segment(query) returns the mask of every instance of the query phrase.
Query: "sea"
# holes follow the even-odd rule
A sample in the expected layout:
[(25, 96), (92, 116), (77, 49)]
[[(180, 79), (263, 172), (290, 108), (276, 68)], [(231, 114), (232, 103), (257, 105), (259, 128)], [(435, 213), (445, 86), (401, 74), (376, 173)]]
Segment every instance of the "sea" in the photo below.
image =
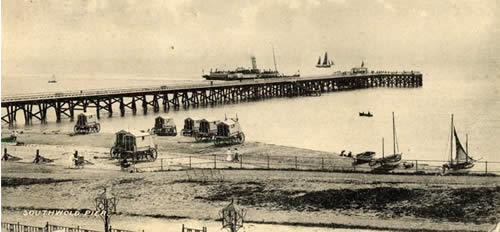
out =
[[(125, 117), (121, 117), (117, 108), (112, 117), (107, 117), (107, 112), (101, 111), (101, 131), (112, 133), (121, 130), (146, 130), (153, 127), (155, 117), (160, 116), (174, 118), (179, 131), (183, 126), (183, 120), (188, 117), (218, 119), (237, 116), (248, 141), (253, 141), (339, 153), (343, 150), (354, 154), (366, 151), (375, 151), (381, 157), (384, 142), (384, 154), (392, 154), (395, 146), (405, 160), (448, 160), (450, 156), (451, 115), (454, 114), (454, 125), (463, 145), (467, 144), (469, 154), (475, 159), (492, 162), (500, 159), (500, 78), (495, 73), (478, 71), (474, 69), (451, 69), (429, 68), (421, 70), (423, 74), (423, 88), (376, 88), (326, 93), (319, 97), (274, 98), (265, 100), (194, 108), (154, 112), (151, 108), (145, 116), (140, 108), (135, 116), (128, 109)], [(2, 76), (2, 97), (11, 95), (78, 90), (188, 84), (195, 84), (205, 81), (198, 75), (188, 75), (179, 77), (163, 76), (57, 76), (57, 83), (50, 84), (51, 75), (39, 76)], [(74, 123), (65, 118), (61, 123), (56, 123), (54, 113), (51, 108), (48, 124), (41, 124), (35, 119), (33, 125), (24, 126), (22, 113), (18, 113), (15, 130), (53, 131), (72, 132)], [(372, 112), (373, 117), (359, 117), (358, 112)], [(392, 112), (394, 116), (397, 145), (393, 141), (393, 123)], [(2, 130), (9, 130), (8, 125), (2, 122)], [(88, 112), (94, 112), (95, 108), (90, 108)]]

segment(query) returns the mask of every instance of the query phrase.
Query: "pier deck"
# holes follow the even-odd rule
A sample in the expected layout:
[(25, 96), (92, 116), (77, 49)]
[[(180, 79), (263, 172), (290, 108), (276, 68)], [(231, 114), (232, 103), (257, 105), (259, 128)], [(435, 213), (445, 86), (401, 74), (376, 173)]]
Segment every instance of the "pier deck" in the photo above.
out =
[(54, 109), (57, 123), (64, 116), (74, 119), (75, 111), (87, 112), (88, 108), (96, 108), (97, 118), (101, 118), (101, 111), (106, 111), (111, 118), (113, 111), (113, 104), (119, 104), (120, 113), (123, 117), (127, 108), (136, 114), (139, 103), (142, 107), (143, 113), (147, 114), (148, 108), (152, 108), (154, 112), (160, 112), (160, 103), (165, 111), (174, 108), (202, 105), (209, 105), (229, 103), (275, 97), (285, 97), (320, 95), (325, 92), (381, 87), (413, 88), (422, 86), (422, 74), (418, 72), (373, 72), (365, 74), (357, 74), (341, 73), (332, 75), (291, 78), (278, 78), (247, 80), (223, 81), (204, 81), (196, 84), (182, 85), (169, 85), (129, 88), (98, 89), (17, 95), (2, 96), (2, 108), (7, 109), (2, 112), (2, 121), (11, 125), (15, 124), (18, 111), (23, 111), (25, 124), (31, 124), (34, 118), (39, 120), (43, 123), (47, 122), (47, 113), (50, 108)]

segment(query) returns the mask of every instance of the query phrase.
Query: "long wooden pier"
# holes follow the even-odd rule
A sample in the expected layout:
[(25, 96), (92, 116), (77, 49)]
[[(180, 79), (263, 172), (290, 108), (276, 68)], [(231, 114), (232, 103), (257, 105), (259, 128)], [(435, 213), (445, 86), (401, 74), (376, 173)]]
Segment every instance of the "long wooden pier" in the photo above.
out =
[(135, 114), (140, 107), (145, 115), (151, 107), (154, 112), (159, 112), (161, 108), (165, 111), (182, 107), (197, 106), (204, 106), (262, 99), (274, 97), (288, 97), (318, 95), (325, 92), (329, 92), (379, 87), (387, 87), (408, 88), (421, 87), (423, 83), (422, 74), (418, 72), (373, 72), (366, 74), (355, 74), (343, 73), (327, 76), (292, 78), (279, 78), (232, 81), (203, 82), (193, 85), (167, 85), (150, 87), (88, 90), (45, 93), (22, 95), (2, 96), (2, 105), (3, 110), (2, 121), (11, 125), (15, 124), (18, 112), (22, 112), (26, 124), (31, 124), (34, 119), (46, 124), (48, 111), (54, 109), (56, 121), (60, 122), (62, 117), (74, 118), (76, 110), (86, 112), (90, 108), (95, 108), (98, 119), (104, 111), (110, 118), (113, 113), (113, 104), (119, 104), (120, 115), (124, 116), (127, 109)]

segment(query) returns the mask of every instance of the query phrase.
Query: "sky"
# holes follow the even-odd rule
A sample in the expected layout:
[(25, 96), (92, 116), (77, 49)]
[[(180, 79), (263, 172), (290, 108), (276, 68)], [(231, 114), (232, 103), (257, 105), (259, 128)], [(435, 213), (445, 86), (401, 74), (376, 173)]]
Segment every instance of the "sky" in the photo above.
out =
[(382, 70), (438, 69), (442, 67), (457, 69), (469, 67), (473, 70), (499, 73), (500, 47), (499, 2), (495, 0), (470, 1), (466, 0), (424, 0), (420, 1), (400, 0), (260, 0), (222, 1), (188, 0), (171, 1), (159, 0), (144, 1), (140, 0), (5, 0), (1, 2), (2, 18), (2, 77), (30, 75), (39, 76), (55, 74), (65, 76), (91, 75), (96, 76), (164, 76), (171, 77), (187, 75), (199, 76), (202, 71), (212, 68), (233, 69), (239, 66), (250, 67), (250, 56), (256, 56), (259, 68), (273, 68), (272, 46), (275, 50), (278, 68), (281, 72), (293, 73), (301, 69), (301, 73), (314, 72), (317, 59), (327, 51), (334, 62), (336, 70), (346, 70), (359, 65), (363, 60), (370, 69)]

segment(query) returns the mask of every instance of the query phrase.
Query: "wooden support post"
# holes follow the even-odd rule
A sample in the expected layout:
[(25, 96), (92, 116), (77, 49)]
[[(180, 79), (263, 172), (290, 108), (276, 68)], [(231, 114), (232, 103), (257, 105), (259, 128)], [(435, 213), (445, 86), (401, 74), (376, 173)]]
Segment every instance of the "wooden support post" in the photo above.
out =
[(162, 105), (163, 103), (163, 108), (164, 112), (168, 112), (167, 111), (169, 107), (168, 94), (169, 93), (165, 93), (162, 97), (163, 98)]
[(216, 155), (214, 155), (214, 169), (217, 169), (216, 162)]
[(145, 95), (143, 95), (142, 101), (143, 113), (146, 114), (147, 114), (147, 107), (148, 109), (147, 104), (147, 96)]
[(240, 158), (240, 169), (243, 169), (243, 155), (240, 155), (239, 160)]
[(488, 172), (488, 161), (485, 161), (485, 174), (489, 173)]
[(125, 114), (125, 108), (124, 101), (123, 97), (120, 97), (120, 114), (122, 118)]
[(295, 156), (295, 169), (298, 169), (297, 158), (297, 156)]
[(61, 120), (61, 104), (58, 100), (58, 102), (56, 102), (56, 110), (55, 108), (56, 114), (56, 122), (60, 122)]
[(415, 171), (418, 172), (418, 160), (416, 160), (415, 163)]
[(324, 170), (324, 159), (322, 156), (321, 161), (322, 159), (321, 164), (321, 169)]
[(113, 99), (111, 98), (109, 98), (108, 101), (107, 109), (109, 114), (108, 113), (108, 117), (112, 117), (113, 111), (112, 107)]
[(153, 97), (153, 104), (154, 112), (159, 112), (159, 107), (158, 96), (156, 93)]
[(136, 100), (135, 97), (132, 97), (132, 105), (131, 103), (132, 107), (132, 110), (133, 114), (136, 114), (137, 110), (136, 104)]
[(161, 171), (163, 171), (163, 158), (160, 159), (161, 163)]
[(267, 169), (270, 169), (270, 158), (268, 154), (267, 157)]
[(191, 156), (189, 156), (189, 169), (192, 169), (192, 163)]
[(74, 121), (74, 112), (75, 106), (74, 102), (70, 100), (68, 103), (68, 105), (70, 113), (70, 121)]
[(86, 113), (87, 112), (88, 100), (83, 100), (82, 103), (83, 112)]
[(97, 99), (95, 105), (96, 103), (96, 115), (99, 120), (100, 118), (100, 99)]

